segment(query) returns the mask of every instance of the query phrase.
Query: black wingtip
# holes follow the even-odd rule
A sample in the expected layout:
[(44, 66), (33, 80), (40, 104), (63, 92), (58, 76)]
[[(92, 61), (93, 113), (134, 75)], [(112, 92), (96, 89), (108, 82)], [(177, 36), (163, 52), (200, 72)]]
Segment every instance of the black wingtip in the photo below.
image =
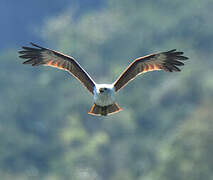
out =
[(23, 62), (23, 64), (30, 64), (34, 63), (34, 59), (30, 59), (28, 60)]
[(185, 56), (177, 56), (179, 60), (188, 60), (189, 58)]
[(178, 49), (173, 49), (166, 52), (167, 53), (171, 53), (176, 51)]
[(179, 72), (182, 70), (178, 67), (184, 65), (184, 63), (180, 61), (183, 61), (189, 59), (189, 58), (183, 55), (185, 53), (181, 51), (176, 51), (176, 49), (175, 49), (165, 52), (166, 57), (167, 55), (164, 67), (164, 70), (171, 72), (176, 71), (174, 72)]
[(30, 42), (31, 45), (39, 48), (44, 49), (44, 48), (32, 42)]
[(21, 50), (17, 52), (20, 54), (25, 54), (26, 51)]

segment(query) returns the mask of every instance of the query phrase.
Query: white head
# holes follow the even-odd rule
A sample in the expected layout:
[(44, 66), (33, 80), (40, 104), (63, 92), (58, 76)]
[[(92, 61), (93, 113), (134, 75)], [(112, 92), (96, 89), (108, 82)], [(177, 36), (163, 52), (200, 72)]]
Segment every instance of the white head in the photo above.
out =
[(113, 84), (96, 84), (95, 89), (94, 87), (94, 92), (95, 90), (97, 94), (109, 94), (114, 93), (115, 89), (114, 91), (114, 87)]
[(94, 100), (95, 104), (96, 104), (100, 106), (107, 106), (113, 104), (115, 101), (114, 95), (115, 93), (114, 85), (112, 84), (96, 84), (94, 90)]

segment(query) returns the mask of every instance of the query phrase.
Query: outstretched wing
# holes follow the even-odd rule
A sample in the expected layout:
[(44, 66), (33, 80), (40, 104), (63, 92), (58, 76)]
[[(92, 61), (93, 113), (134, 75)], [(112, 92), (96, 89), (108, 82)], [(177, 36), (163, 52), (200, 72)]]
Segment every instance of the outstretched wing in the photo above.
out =
[(170, 72), (176, 71), (180, 71), (181, 70), (177, 67), (179, 66), (183, 66), (185, 64), (181, 61), (189, 59), (187, 57), (183, 56), (183, 52), (179, 52), (175, 49), (168, 51), (155, 54), (147, 55), (149, 56), (140, 57), (133, 61), (120, 76), (114, 83), (115, 91), (118, 91), (126, 85), (138, 75), (149, 71), (162, 70)]
[(93, 88), (95, 85), (95, 83), (85, 70), (84, 70), (74, 58), (63, 54), (59, 52), (44, 48), (33, 43), (30, 44), (35, 47), (37, 48), (27, 47), (23, 47), (22, 46), (23, 50), (18, 52), (22, 55), (19, 56), (20, 58), (27, 59), (27, 61), (24, 61), (23, 64), (30, 64), (33, 66), (40, 66), (38, 65), (50, 66), (65, 70), (72, 74), (75, 78), (79, 80), (93, 95)]

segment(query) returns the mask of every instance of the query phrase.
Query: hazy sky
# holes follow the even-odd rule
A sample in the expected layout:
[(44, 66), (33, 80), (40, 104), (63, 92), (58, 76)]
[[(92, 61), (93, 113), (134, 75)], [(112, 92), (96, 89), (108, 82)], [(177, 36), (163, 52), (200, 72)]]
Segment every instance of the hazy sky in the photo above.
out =
[(35, 29), (40, 27), (47, 19), (62, 12), (66, 9), (74, 6), (78, 7), (78, 13), (94, 8), (98, 8), (103, 4), (104, 0), (80, 0), (82, 1), (74, 0), (66, 0), (56, 1), (58, 0), (44, 1), (40, 0), (34, 1), (25, 0), (19, 1), (14, 1), (0, 0), (0, 18), (1, 16), (0, 27), (1, 37), (0, 50), (10, 48), (14, 48), (19, 46), (26, 42), (33, 41), (41, 41), (39, 34), (36, 34)]

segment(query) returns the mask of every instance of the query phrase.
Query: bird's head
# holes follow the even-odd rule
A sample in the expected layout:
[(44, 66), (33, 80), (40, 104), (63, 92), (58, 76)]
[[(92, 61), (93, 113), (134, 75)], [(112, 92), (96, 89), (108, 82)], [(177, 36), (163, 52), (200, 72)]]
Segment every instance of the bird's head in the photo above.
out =
[(110, 90), (109, 89), (105, 87), (101, 87), (100, 89), (99, 87), (99, 91), (102, 95), (102, 93), (106, 93)]
[(94, 89), (94, 94), (109, 94), (114, 93), (114, 88), (113, 84), (96, 84), (95, 88)]

